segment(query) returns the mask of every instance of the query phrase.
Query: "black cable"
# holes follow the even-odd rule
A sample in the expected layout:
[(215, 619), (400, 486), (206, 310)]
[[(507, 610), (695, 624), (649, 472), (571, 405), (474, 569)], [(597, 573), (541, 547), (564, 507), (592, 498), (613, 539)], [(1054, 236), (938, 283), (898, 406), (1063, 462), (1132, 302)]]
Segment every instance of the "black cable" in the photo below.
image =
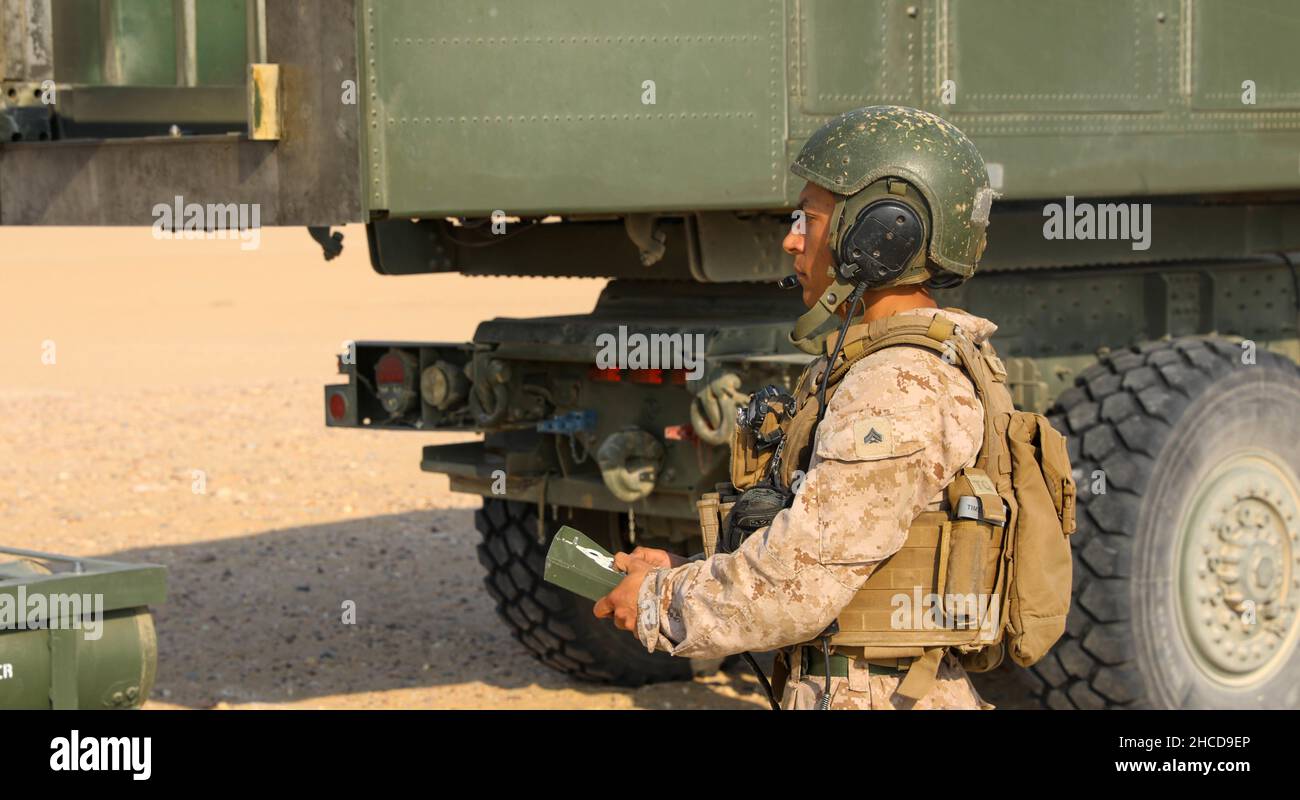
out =
[(777, 711), (781, 710), (780, 704), (775, 697), (772, 687), (761, 667), (751, 653), (747, 652), (742, 652), (741, 656), (749, 665), (755, 673), (768, 700), (772, 710)]
[[(865, 285), (858, 285), (852, 292), (849, 299), (849, 310), (840, 328), (837, 342), (822, 378), (818, 399), (819, 406), (818, 415), (819, 425), (825, 413), (825, 393), (831, 369), (842, 347), (846, 332), (852, 321), (854, 312), (866, 289)], [(749, 664), (759, 681), (767, 697), (772, 710), (781, 710), (770, 684), (761, 667), (749, 652), (744, 652), (740, 655)], [(826, 665), (826, 681), (822, 704), (823, 709), (828, 709), (831, 687), (829, 636), (823, 636), (823, 647)]]
[[(857, 305), (861, 302), (866, 289), (866, 284), (859, 284), (853, 289), (848, 302), (848, 310), (839, 331), (835, 347), (831, 354), (821, 380), (818, 392), (818, 409), (817, 426), (819, 427), (826, 411), (825, 393), (829, 383), (830, 374), (841, 351), (847, 331), (852, 322)], [(832, 677), (831, 672), (830, 635), (824, 633), (822, 637), (823, 654), (825, 663), (825, 689), (819, 704), (821, 710), (829, 710), (830, 706)], [(865, 304), (862, 311), (865, 315)]]
[(853, 291), (849, 299), (849, 309), (839, 330), (836, 344), (821, 378), (820, 385), (818, 389), (818, 410), (817, 425), (819, 426), (826, 412), (825, 395), (831, 371), (842, 348), (847, 330), (853, 320), (853, 313), (857, 305), (861, 300), (866, 288), (865, 284), (859, 284)]
[[(781, 710), (780, 704), (776, 698), (770, 682), (760, 666), (749, 651), (739, 653), (753, 671), (760, 684), (772, 710), (777, 711)], [(727, 554), (734, 552), (728, 545), (726, 537), (720, 534), (717, 553)]]
[(1300, 276), (1297, 272), (1296, 266), (1285, 251), (1279, 251), (1278, 254), (1291, 270), (1291, 275), (1293, 282), (1293, 299), (1298, 312), (1300, 310)]
[(825, 665), (825, 687), (824, 692), (819, 704), (821, 710), (829, 710), (831, 697), (831, 688), (832, 678), (831, 674), (830, 649), (830, 636), (823, 635), (822, 639), (823, 653)]

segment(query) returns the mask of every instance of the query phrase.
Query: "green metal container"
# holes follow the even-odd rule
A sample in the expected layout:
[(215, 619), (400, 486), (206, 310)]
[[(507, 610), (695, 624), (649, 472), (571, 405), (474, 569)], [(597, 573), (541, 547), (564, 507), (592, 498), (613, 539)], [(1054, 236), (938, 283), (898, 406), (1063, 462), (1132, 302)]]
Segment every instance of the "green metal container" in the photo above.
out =
[(0, 548), (0, 709), (136, 709), (146, 701), (154, 685), (157, 666), (157, 641), (149, 605), (162, 602), (165, 593), (164, 568), (153, 565), (129, 565), (95, 559), (74, 559), (18, 549)]

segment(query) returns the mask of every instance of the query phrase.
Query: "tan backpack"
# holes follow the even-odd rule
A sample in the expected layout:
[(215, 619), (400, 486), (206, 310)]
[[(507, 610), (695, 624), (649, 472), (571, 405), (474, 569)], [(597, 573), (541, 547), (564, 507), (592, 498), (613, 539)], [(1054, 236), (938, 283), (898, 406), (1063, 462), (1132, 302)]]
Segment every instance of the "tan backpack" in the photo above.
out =
[[(1005, 649), (1016, 663), (1026, 667), (1043, 657), (1064, 631), (1071, 595), (1072, 562), (1068, 537), (1074, 530), (1075, 487), (1064, 438), (1042, 415), (1015, 410), (1004, 386), (1007, 372), (988, 341), (975, 347), (951, 319), (938, 312), (932, 317), (896, 315), (848, 329), (842, 360), (827, 376), (826, 403), (850, 368), (861, 359), (886, 347), (909, 345), (927, 348), (966, 371), (984, 408), (984, 440), (974, 466), (963, 470), (948, 488), (949, 512), (923, 512), (913, 523), (902, 549), (881, 563), (841, 615), (831, 644), (872, 659), (912, 657), (911, 668), (899, 692), (918, 699), (928, 691), (944, 650), (955, 650), (968, 670), (985, 671), (1000, 664)], [(818, 396), (807, 371), (796, 393), (797, 407), (792, 418), (785, 420), (780, 459), (756, 448), (741, 429), (733, 439), (732, 480), (739, 491), (769, 479), (788, 487), (796, 470), (807, 470), (815, 435)], [(905, 631), (891, 625), (889, 598), (899, 587), (914, 584), (920, 575), (929, 575), (920, 589), (943, 596), (973, 590), (999, 599), (957, 630)], [(957, 516), (961, 501), (979, 500), (978, 519)], [(703, 509), (716, 502), (707, 497), (701, 504), (702, 521), (710, 532), (718, 528), (717, 516), (707, 521)]]
[(1006, 602), (1008, 631), (1007, 642), (1012, 659), (1021, 666), (1030, 666), (1045, 656), (1064, 631), (1071, 599), (1072, 583), (1072, 557), (1067, 537), (1075, 531), (1075, 486), (1064, 437), (1042, 416), (1035, 413), (1012, 411), (1006, 433), (1011, 463), (1011, 486), (1018, 511), (1012, 518), (1011, 574)]

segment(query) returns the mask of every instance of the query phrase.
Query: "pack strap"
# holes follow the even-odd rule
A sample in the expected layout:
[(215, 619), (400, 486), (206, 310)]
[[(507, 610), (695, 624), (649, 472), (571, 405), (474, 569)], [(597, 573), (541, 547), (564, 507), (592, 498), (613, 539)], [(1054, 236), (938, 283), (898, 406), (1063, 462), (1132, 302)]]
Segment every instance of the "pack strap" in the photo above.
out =
[(937, 673), (939, 665), (945, 651), (943, 647), (928, 648), (923, 656), (913, 661), (906, 675), (899, 685), (897, 693), (918, 702), (928, 694), (937, 681)]
[[(893, 315), (868, 323), (864, 332), (861, 325), (852, 327), (845, 334), (854, 338), (843, 345), (843, 362), (833, 368), (825, 379), (828, 383), (828, 405), (831, 390), (842, 380), (852, 366), (863, 358), (886, 347), (912, 345), (943, 355), (955, 353), (973, 384), (984, 411), (984, 440), (975, 466), (987, 474), (991, 458), (1000, 457), (1001, 448), (996, 447), (999, 435), (993, 407), (987, 398), (990, 384), (999, 380), (982, 353), (966, 337), (957, 335), (958, 327), (952, 320), (941, 313), (936, 313), (928, 320), (911, 315)], [(993, 463), (994, 471), (1000, 471), (1001, 463)]]
[(945, 591), (947, 576), (948, 564), (951, 550), (952, 534), (952, 520), (945, 519), (942, 523), (939, 533), (938, 556), (938, 572), (936, 585), (940, 592)]
[(955, 508), (962, 496), (972, 496), (977, 498), (981, 506), (980, 516), (982, 520), (999, 525), (1005, 524), (1007, 520), (1002, 500), (996, 489), (994, 482), (986, 472), (976, 467), (964, 468), (946, 489), (945, 493), (950, 507)]
[(943, 342), (952, 338), (956, 335), (957, 325), (951, 320), (942, 314), (936, 313), (927, 329), (926, 336), (936, 341)]
[[(814, 678), (825, 675), (828, 663), (822, 651), (814, 646), (806, 646), (802, 648), (803, 666), (803, 675)], [(905, 674), (907, 668), (898, 666), (897, 659), (886, 661), (872, 659), (866, 662), (869, 675), (890, 676), (897, 676)], [(850, 678), (852, 657), (836, 653), (831, 655), (829, 664), (831, 677)]]

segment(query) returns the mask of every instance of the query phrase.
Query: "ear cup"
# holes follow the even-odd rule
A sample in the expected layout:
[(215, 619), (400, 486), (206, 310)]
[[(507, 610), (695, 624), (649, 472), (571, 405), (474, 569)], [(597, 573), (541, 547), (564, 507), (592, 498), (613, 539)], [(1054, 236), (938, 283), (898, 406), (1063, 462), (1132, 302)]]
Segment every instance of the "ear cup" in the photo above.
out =
[(925, 227), (920, 217), (911, 206), (897, 200), (883, 199), (865, 206), (839, 241), (837, 270), (843, 280), (876, 288), (897, 278), (921, 251), (925, 243)]

